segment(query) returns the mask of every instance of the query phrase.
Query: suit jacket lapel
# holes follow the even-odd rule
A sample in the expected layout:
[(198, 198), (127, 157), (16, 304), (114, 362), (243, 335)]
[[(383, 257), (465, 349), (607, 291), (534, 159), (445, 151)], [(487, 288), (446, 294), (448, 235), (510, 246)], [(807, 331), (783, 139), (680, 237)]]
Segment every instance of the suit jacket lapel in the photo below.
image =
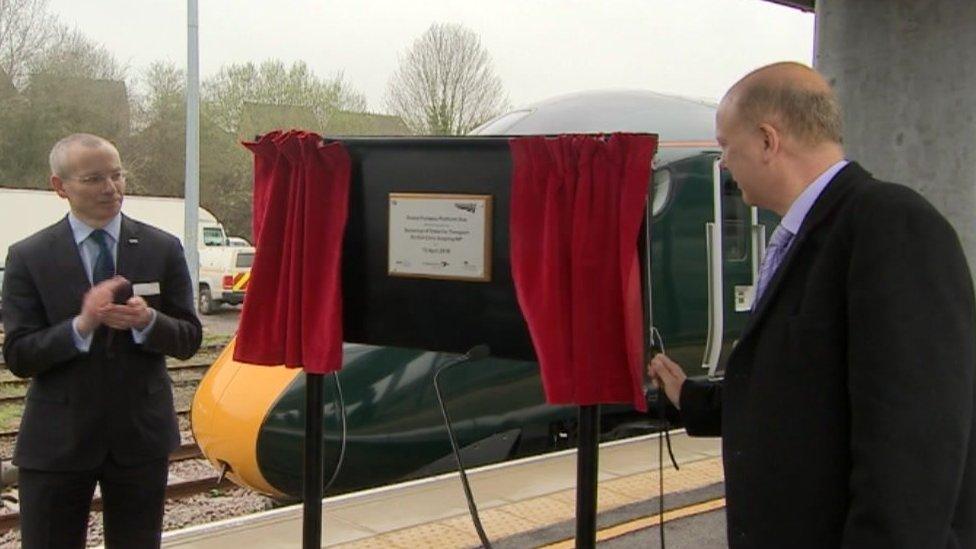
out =
[(76, 311), (80, 310), (83, 297), (91, 286), (83, 264), (78, 246), (75, 241), (74, 234), (66, 215), (59, 223), (55, 224), (49, 234), (48, 248), (51, 252), (52, 269), (49, 273), (54, 273), (58, 281), (42, 291), (57, 291), (65, 297), (63, 301), (70, 310)]
[(127, 216), (123, 215), (121, 220), (121, 224), (117, 252), (116, 273), (121, 276), (132, 282), (133, 280), (135, 266), (137, 262), (139, 238), (139, 228), (137, 224)]
[(804, 220), (787, 253), (750, 316), (740, 337), (740, 344), (760, 324), (792, 267), (795, 263), (794, 259), (802, 250), (808, 238), (815, 228), (825, 221), (829, 214), (835, 210), (841, 200), (850, 190), (852, 182), (871, 175), (855, 162), (851, 162), (838, 173), (816, 201)]

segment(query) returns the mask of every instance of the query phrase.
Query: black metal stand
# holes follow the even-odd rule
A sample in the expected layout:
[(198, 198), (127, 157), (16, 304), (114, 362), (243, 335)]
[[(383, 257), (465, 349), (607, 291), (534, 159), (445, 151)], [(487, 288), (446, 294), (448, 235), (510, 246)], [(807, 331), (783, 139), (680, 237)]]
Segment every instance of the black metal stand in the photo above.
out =
[(320, 549), (322, 545), (322, 509), (323, 487), (323, 396), (324, 374), (306, 373), (306, 393), (304, 467), (303, 478), (303, 549)]
[(576, 534), (576, 549), (594, 549), (596, 541), (596, 513), (597, 505), (598, 445), (600, 426), (600, 405), (579, 406), (577, 470)]

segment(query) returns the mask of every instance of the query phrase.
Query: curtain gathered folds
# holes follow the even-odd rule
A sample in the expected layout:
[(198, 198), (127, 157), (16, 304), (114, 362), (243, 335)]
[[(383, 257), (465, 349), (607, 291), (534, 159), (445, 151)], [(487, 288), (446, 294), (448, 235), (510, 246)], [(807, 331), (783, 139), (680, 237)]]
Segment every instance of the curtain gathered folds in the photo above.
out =
[(234, 359), (246, 363), (300, 367), (311, 373), (327, 373), (340, 370), (342, 362), (342, 312), (341, 255), (348, 208), (351, 162), (347, 149), (339, 142), (325, 142), (315, 133), (296, 131), (280, 132), (274, 131), (244, 145), (254, 154), (253, 234), (257, 248), (237, 337)]
[(548, 403), (584, 405), (631, 402), (638, 410), (647, 410), (643, 389), (643, 318), (637, 245), (651, 174), (651, 163), (657, 148), (656, 135), (612, 134), (608, 136), (581, 135), (520, 137), (510, 140), (513, 163), (510, 227), (511, 266), (519, 305), (526, 320), (539, 362)]

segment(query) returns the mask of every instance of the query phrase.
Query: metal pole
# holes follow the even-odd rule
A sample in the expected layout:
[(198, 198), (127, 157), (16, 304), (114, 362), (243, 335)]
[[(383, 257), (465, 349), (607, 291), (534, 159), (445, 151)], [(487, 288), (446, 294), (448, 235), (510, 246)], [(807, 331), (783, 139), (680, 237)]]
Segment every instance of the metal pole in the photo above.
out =
[(578, 421), (576, 525), (576, 549), (594, 549), (596, 541), (597, 478), (598, 464), (598, 442), (600, 427), (600, 405), (595, 405), (579, 406)]
[(322, 513), (324, 452), (323, 451), (323, 398), (324, 374), (306, 373), (306, 415), (303, 485), (303, 549), (320, 549), (322, 537)]
[(194, 302), (198, 302), (199, 280), (198, 227), (199, 191), (199, 77), (198, 5), (197, 0), (187, 0), (187, 71), (186, 94), (186, 142), (185, 171), (184, 252), (192, 283)]

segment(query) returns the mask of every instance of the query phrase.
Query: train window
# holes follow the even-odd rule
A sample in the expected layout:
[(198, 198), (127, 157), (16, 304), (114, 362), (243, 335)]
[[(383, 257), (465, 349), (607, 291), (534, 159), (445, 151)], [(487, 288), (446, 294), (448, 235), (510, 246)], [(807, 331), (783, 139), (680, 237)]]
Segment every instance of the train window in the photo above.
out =
[(654, 181), (653, 187), (652, 216), (656, 217), (662, 212), (668, 201), (671, 190), (671, 171), (666, 169), (655, 172), (653, 177)]
[(744, 261), (748, 256), (748, 241), (750, 225), (750, 211), (748, 206), (743, 202), (740, 189), (732, 178), (726, 175), (722, 182), (722, 235), (725, 261)]

